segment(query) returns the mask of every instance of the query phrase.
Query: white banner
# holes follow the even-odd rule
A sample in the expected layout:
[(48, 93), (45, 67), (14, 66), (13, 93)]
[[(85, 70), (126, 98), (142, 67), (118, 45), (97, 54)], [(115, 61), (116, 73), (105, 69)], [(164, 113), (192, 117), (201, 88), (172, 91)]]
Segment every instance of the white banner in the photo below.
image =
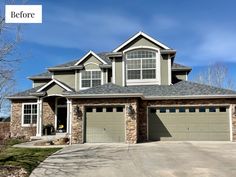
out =
[(42, 5), (5, 5), (5, 23), (42, 23)]

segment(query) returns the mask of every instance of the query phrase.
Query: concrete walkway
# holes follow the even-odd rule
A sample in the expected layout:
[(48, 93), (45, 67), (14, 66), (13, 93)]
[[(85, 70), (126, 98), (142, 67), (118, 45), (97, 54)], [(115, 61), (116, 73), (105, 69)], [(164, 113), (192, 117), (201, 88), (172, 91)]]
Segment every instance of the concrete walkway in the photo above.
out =
[(34, 141), (22, 143), (14, 145), (13, 146), (13, 147), (26, 148), (63, 148), (68, 146), (70, 145), (55, 145), (43, 146), (39, 146), (33, 145), (37, 142), (41, 142), (46, 140), (36, 140), (38, 141)]
[(236, 176), (236, 143), (210, 142), (157, 142), (155, 143), (149, 143), (133, 145), (121, 144), (79, 144), (70, 146), (63, 149), (49, 157), (34, 170), (30, 176), (31, 177), (131, 177), (183, 177), (223, 177)]

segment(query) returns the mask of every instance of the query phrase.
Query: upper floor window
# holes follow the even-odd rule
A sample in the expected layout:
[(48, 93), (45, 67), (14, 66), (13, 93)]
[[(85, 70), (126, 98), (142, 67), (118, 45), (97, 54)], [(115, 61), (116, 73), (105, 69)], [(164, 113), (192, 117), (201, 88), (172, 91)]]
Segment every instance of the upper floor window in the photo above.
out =
[(37, 123), (37, 103), (24, 103), (23, 106), (23, 113), (22, 118), (23, 120), (22, 125), (26, 125), (35, 124)]
[(96, 86), (101, 85), (101, 71), (82, 71), (81, 76), (81, 88), (87, 88)]
[(127, 52), (126, 56), (127, 66), (127, 79), (130, 80), (135, 80), (152, 79), (156, 79), (156, 52), (147, 50), (135, 50), (133, 51)]

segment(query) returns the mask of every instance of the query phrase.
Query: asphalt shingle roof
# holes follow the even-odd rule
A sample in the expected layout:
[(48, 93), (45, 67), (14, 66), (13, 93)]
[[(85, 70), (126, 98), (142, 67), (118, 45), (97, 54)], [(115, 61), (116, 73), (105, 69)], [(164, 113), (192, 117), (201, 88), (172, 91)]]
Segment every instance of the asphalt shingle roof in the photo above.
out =
[(38, 86), (33, 88), (20, 92), (17, 93), (9, 96), (12, 98), (15, 97), (19, 97), (30, 96), (30, 93), (34, 93), (43, 86)]
[(45, 73), (42, 73), (28, 77), (31, 78), (36, 78), (41, 79), (39, 78), (45, 79), (46, 78), (50, 79), (52, 77), (52, 73), (48, 72), (43, 72)]
[(177, 83), (169, 86), (170, 85), (146, 85), (132, 86), (122, 87), (111, 83), (95, 87), (85, 90), (78, 92), (78, 94), (102, 94), (131, 93), (143, 93), (144, 96), (183, 96), (206, 95), (223, 95), (236, 94), (236, 91), (229, 90), (210, 86), (196, 83), (188, 81), (181, 81)]
[[(66, 67), (73, 66), (81, 59), (75, 59), (77, 60), (70, 61), (66, 63), (59, 65), (54, 66), (53, 68), (58, 67)], [(108, 52), (104, 52), (96, 54), (102, 59), (109, 64), (111, 64), (111, 60), (106, 57), (106, 53)]]
[[(197, 96), (202, 95), (200, 96), (215, 95), (235, 95), (236, 97), (236, 91), (219, 88), (202, 84), (200, 84), (188, 81), (181, 81), (177, 83), (172, 85), (148, 85), (130, 86), (124, 87), (120, 86), (110, 83), (98, 86), (88, 89), (77, 92), (67, 92), (67, 96), (69, 94), (87, 95), (88, 94), (94, 95), (99, 94), (99, 95), (104, 94), (104, 95), (109, 94), (127, 94), (131, 93), (132, 94), (137, 93), (142, 94), (149, 97), (152, 96), (158, 96), (162, 97), (171, 96)], [(16, 94), (10, 97), (29, 96), (31, 92), (32, 93), (36, 92), (42, 86), (38, 86), (38, 87), (33, 88)]]
[(172, 70), (191, 70), (191, 68), (177, 63), (173, 63), (172, 68)]

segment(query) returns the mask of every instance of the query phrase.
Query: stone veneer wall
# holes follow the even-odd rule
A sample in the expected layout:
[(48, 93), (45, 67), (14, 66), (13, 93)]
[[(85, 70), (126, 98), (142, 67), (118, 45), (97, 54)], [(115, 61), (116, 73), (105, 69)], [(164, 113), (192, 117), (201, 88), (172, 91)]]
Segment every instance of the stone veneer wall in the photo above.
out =
[[(131, 144), (137, 143), (137, 137), (138, 139), (137, 132), (137, 123), (138, 113), (137, 115), (138, 107), (138, 100), (134, 98), (128, 98), (118, 99), (112, 98), (114, 99), (76, 99), (72, 100), (72, 107), (73, 111), (72, 120), (72, 143), (84, 143), (84, 131), (83, 127), (85, 115), (85, 107), (88, 106), (98, 106), (125, 105), (125, 113), (126, 133), (126, 143), (133, 143)], [(133, 108), (135, 113), (131, 116), (127, 114), (127, 107), (131, 104)], [(79, 109), (80, 110), (81, 110), (80, 114), (77, 114), (76, 109), (78, 105)]]
[(11, 118), (10, 127), (11, 137), (18, 137), (25, 136), (28, 140), (30, 137), (31, 136), (35, 136), (36, 134), (36, 128), (35, 126), (27, 127), (22, 127), (22, 108), (22, 103), (33, 102), (37, 102), (37, 100), (13, 100), (12, 103), (11, 114)]
[(51, 125), (55, 126), (55, 99), (56, 98), (51, 97), (43, 99), (43, 108), (42, 121), (43, 119), (42, 124), (44, 125), (53, 124)]
[(139, 108), (138, 131), (138, 140), (139, 142), (143, 142), (147, 141), (147, 106), (181, 106), (195, 105), (197, 106), (208, 105), (208, 106), (216, 104), (227, 104), (231, 105), (232, 119), (232, 133), (233, 141), (236, 141), (236, 99), (209, 99), (193, 100), (189, 100), (185, 99), (187, 100), (169, 100), (149, 101), (141, 101), (140, 104)]
[(233, 105), (232, 106), (232, 130), (233, 136), (232, 134), (233, 138), (233, 141), (236, 141), (236, 104), (235, 104)]

